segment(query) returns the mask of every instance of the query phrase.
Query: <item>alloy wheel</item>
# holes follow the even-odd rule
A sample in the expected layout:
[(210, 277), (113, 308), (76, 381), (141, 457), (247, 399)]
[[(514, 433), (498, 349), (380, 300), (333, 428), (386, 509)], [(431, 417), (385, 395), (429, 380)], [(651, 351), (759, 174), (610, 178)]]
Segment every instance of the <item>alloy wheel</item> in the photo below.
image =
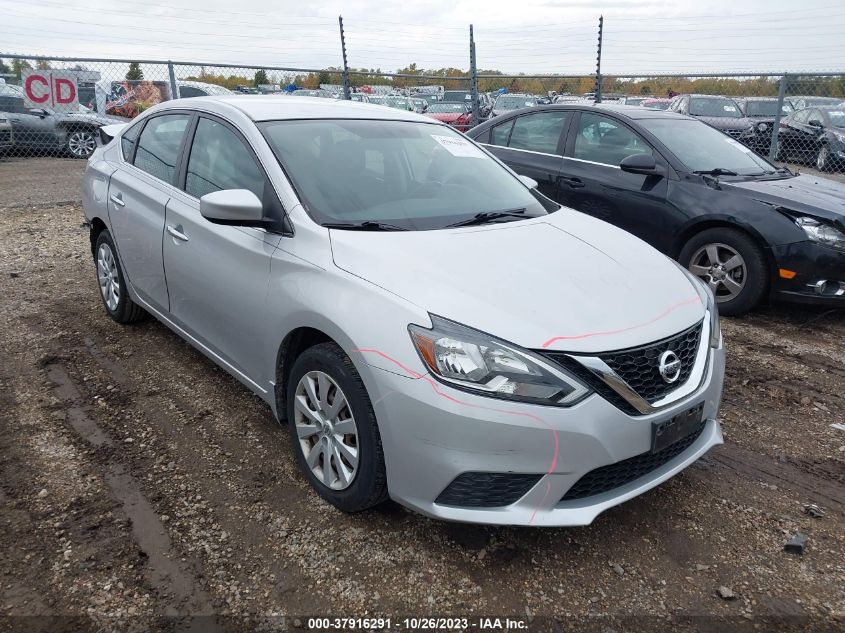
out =
[(294, 420), (297, 436), (307, 465), (317, 480), (332, 490), (344, 490), (352, 484), (358, 469), (359, 455), (358, 430), (347, 398), (337, 383), (327, 374), (321, 371), (310, 371), (301, 378), (295, 391)]
[(68, 139), (68, 148), (71, 154), (78, 158), (86, 158), (93, 154), (96, 147), (96, 141), (92, 133), (86, 130), (79, 130), (71, 133)]
[(719, 303), (730, 301), (739, 295), (744, 288), (747, 278), (747, 268), (746, 263), (742, 256), (732, 247), (722, 243), (712, 243), (703, 246), (695, 252), (689, 263), (689, 270), (707, 283)]
[(822, 145), (819, 149), (816, 161), (816, 168), (820, 171), (824, 171), (827, 166), (829, 158), (829, 149), (827, 145)]
[(107, 307), (112, 312), (116, 311), (119, 302), (120, 290), (120, 284), (116, 261), (113, 252), (107, 243), (103, 243), (99, 247), (97, 255), (97, 271), (99, 284), (102, 296)]

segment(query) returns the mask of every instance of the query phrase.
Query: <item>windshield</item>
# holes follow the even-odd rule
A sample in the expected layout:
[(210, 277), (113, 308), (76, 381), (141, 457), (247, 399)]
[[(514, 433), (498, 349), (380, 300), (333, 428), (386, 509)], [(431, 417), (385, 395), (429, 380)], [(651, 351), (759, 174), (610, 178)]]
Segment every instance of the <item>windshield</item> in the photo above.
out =
[(467, 106), (460, 103), (436, 103), (428, 106), (427, 113), (463, 113), (467, 111)]
[(388, 97), (385, 101), (386, 105), (398, 109), (413, 110), (413, 105), (409, 99), (400, 97)]
[(443, 94), (443, 101), (459, 102), (466, 101), (471, 101), (471, 93), (462, 91), (445, 91)]
[(845, 127), (845, 105), (843, 108), (824, 110), (828, 117), (832, 126), (841, 128)]
[(408, 121), (350, 120), (265, 121), (260, 128), (293, 184), (307, 211), (319, 224), (381, 222), (411, 230), (438, 229), (484, 212), (523, 210), (527, 217), (544, 215), (546, 210), (537, 197), (506, 169), (462, 135), (446, 126)]
[(501, 96), (497, 98), (494, 108), (497, 110), (512, 110), (536, 105), (536, 99), (529, 96), (521, 96), (512, 95), (508, 96)]
[(659, 101), (661, 100), (646, 100), (640, 105), (643, 107), (654, 110), (667, 110), (671, 102), (667, 100)]
[(700, 97), (694, 97), (690, 99), (689, 114), (694, 116), (717, 117), (742, 118), (742, 114), (734, 101), (729, 99)]
[(723, 133), (699, 121), (678, 119), (644, 119), (639, 122), (668, 148), (684, 165), (690, 171), (708, 171), (716, 169), (729, 170), (741, 175), (760, 174), (764, 172), (775, 171), (777, 168), (745, 146)]
[[(777, 110), (777, 100), (765, 101), (750, 101), (746, 102), (746, 115), (750, 117), (772, 117), (776, 116)], [(792, 106), (785, 101), (782, 105), (781, 113), (786, 116), (793, 111)]]

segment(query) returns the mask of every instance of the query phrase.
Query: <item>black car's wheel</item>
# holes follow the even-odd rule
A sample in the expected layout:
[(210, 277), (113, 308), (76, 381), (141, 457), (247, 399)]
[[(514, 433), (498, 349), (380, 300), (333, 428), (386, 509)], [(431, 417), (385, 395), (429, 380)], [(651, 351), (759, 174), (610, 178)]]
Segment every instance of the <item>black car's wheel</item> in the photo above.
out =
[(298, 464), (310, 483), (321, 497), (339, 509), (348, 512), (362, 511), (387, 499), (387, 486), (383, 450), (374, 411), (364, 385), (352, 362), (336, 343), (322, 343), (306, 350), (296, 359), (287, 383), (286, 400), (288, 426)]
[(739, 230), (725, 227), (720, 227), (705, 230), (691, 238), (680, 252), (679, 261), (694, 274), (706, 282), (715, 295), (720, 314), (729, 316), (742, 314), (754, 308), (765, 296), (768, 286), (768, 267), (762, 250), (747, 234)]
[(826, 144), (821, 144), (818, 150), (815, 163), (816, 168), (820, 171), (828, 171), (831, 167), (831, 156), (829, 146)]
[(99, 288), (104, 307), (111, 318), (118, 323), (127, 324), (145, 319), (149, 314), (131, 300), (127, 290), (124, 276), (118, 259), (113, 241), (107, 228), (98, 235), (95, 245), (94, 254)]
[(94, 152), (96, 148), (96, 139), (93, 130), (85, 128), (69, 131), (66, 143), (66, 148), (69, 155), (75, 158), (86, 159), (90, 157)]

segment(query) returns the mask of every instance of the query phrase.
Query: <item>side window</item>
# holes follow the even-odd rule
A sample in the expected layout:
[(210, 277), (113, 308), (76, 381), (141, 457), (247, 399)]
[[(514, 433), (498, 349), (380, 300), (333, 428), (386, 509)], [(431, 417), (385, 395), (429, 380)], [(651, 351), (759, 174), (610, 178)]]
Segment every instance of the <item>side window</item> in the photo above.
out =
[(794, 115), (794, 121), (798, 123), (806, 123), (808, 120), (809, 110), (805, 109), (802, 109)]
[(188, 98), (202, 96), (207, 96), (205, 92), (195, 87), (191, 86), (179, 86), (179, 94), (180, 98)]
[(513, 124), (513, 130), (510, 136), (509, 147), (551, 154), (556, 154), (560, 137), (569, 116), (569, 111), (548, 111), (518, 117)]
[(513, 119), (504, 123), (498, 125), (492, 128), (491, 137), (491, 145), (506, 146), (513, 126)]
[(226, 126), (216, 121), (205, 118), (200, 118), (193, 141), (187, 168), (185, 191), (194, 197), (198, 198), (215, 191), (231, 189), (247, 189), (263, 200), (266, 177), (247, 148), (238, 136)]
[(121, 137), (121, 149), (124, 160), (131, 161), (139, 133), (143, 125), (143, 121), (138, 121), (123, 133)]
[(641, 153), (652, 154), (652, 150), (641, 137), (620, 123), (604, 116), (586, 112), (582, 112), (575, 140), (574, 157), (583, 160), (617, 166), (628, 156)]
[(23, 99), (16, 96), (0, 96), (0, 112), (6, 112), (20, 114), (27, 114), (28, 110), (25, 108)]
[(182, 142), (188, 123), (190, 115), (186, 114), (172, 114), (159, 116), (149, 119), (140, 136), (134, 160), (134, 166), (171, 185), (175, 184), (176, 174), (176, 166)]

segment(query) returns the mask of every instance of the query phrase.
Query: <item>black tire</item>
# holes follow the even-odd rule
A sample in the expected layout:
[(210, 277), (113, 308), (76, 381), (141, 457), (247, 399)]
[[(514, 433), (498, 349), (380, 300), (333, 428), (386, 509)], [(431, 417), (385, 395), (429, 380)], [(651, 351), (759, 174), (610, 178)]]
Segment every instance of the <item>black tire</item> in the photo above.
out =
[[(331, 341), (308, 348), (295, 360), (287, 382), (286, 395), (287, 424), (289, 429), (293, 450), (300, 468), (312, 486), (323, 499), (344, 512), (356, 512), (368, 509), (385, 501), (388, 496), (383, 450), (377, 423), (371, 402), (364, 385), (351, 360), (338, 345)], [(295, 400), (297, 386), (305, 374), (312, 371), (323, 372), (336, 382), (345, 395), (357, 428), (358, 456), (358, 466), (351, 483), (346, 489), (338, 490), (330, 488), (317, 478), (308, 465), (298, 435), (295, 420)]]
[(736, 251), (745, 262), (746, 277), (743, 289), (732, 299), (720, 301), (717, 304), (720, 315), (729, 316), (742, 315), (757, 306), (763, 299), (767, 293), (769, 285), (769, 268), (762, 250), (750, 236), (741, 230), (725, 227), (719, 227), (705, 230), (693, 236), (683, 247), (678, 258), (680, 263), (691, 270), (693, 256), (702, 248), (710, 244), (724, 244)]
[(819, 171), (824, 172), (831, 171), (833, 160), (833, 158), (830, 154), (830, 150), (828, 145), (823, 143), (819, 147), (816, 156), (814, 167)]
[[(99, 233), (95, 243), (94, 254), (95, 270), (97, 274), (98, 290), (105, 309), (109, 316), (119, 324), (129, 324), (144, 320), (149, 316), (145, 310), (132, 301), (128, 293), (125, 279), (113, 240), (108, 230), (105, 229)], [(110, 307), (102, 290), (100, 277), (99, 256), (101, 252), (101, 247), (108, 249), (114, 259), (114, 265), (118, 281), (119, 289), (116, 294), (117, 301), (115, 306)]]

